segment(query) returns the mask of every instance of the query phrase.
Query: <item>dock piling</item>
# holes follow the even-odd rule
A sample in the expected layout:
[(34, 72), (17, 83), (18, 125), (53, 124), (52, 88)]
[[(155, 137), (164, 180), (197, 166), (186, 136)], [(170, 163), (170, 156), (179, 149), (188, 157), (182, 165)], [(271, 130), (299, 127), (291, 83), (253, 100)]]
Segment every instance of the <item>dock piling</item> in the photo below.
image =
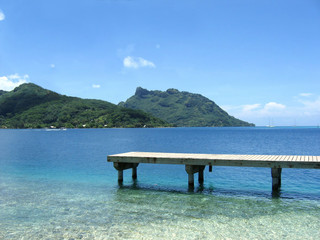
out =
[(271, 168), (272, 184), (272, 190), (279, 190), (281, 186), (281, 176), (282, 168)]
[(198, 178), (198, 182), (201, 184), (203, 184), (204, 180), (204, 170), (205, 166), (201, 166), (199, 167)]
[(123, 170), (118, 170), (118, 183), (120, 183), (120, 185), (123, 181)]
[(129, 169), (132, 168), (132, 179), (135, 180), (137, 179), (137, 165), (138, 167), (139, 163), (122, 163), (114, 162), (114, 167), (117, 171), (118, 169), (118, 183), (122, 183), (123, 181), (123, 170)]
[(194, 188), (194, 174), (192, 173), (188, 173), (188, 184), (189, 188)]
[(132, 179), (135, 180), (137, 179), (137, 167), (132, 167)]
[(194, 173), (198, 173), (198, 180), (201, 185), (204, 181), (204, 176), (203, 171), (204, 173), (205, 166), (197, 165), (185, 165), (185, 169), (188, 174), (188, 183), (189, 187), (193, 188), (194, 186)]

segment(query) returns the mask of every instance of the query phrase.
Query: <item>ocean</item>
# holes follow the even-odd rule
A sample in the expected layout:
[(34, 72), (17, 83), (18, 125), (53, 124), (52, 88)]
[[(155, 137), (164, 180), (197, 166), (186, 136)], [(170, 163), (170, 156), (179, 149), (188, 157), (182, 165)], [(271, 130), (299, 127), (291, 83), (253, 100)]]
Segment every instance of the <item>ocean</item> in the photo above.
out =
[(203, 187), (195, 181), (195, 190), (189, 191), (187, 176), (183, 165), (169, 165), (139, 164), (137, 181), (131, 180), (131, 170), (124, 171), (124, 182), (120, 187), (117, 182), (117, 173), (112, 164), (107, 162), (107, 155), (131, 151), (232, 154), (320, 155), (320, 129), (315, 127), (252, 127), (248, 128), (182, 128), (136, 129), (86, 129), (48, 130), (0, 130), (0, 239), (276, 239), (320, 239), (320, 169), (282, 169), (282, 189), (276, 193), (272, 193), (270, 168), (214, 167), (211, 173), (206, 166)]

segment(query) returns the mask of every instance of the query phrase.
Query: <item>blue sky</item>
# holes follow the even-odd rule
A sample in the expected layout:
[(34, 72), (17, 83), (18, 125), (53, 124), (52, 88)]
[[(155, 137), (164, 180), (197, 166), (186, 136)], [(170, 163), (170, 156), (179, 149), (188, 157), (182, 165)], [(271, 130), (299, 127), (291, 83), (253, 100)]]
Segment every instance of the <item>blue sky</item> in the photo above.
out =
[(116, 104), (132, 96), (138, 86), (152, 90), (164, 90), (172, 88), (201, 94), (214, 101), (230, 114), (241, 119), (260, 125), (316, 125), (320, 124), (320, 0), (284, 0), (280, 1), (266, 0), (255, 1), (251, 0), (202, 1), (190, 0), (165, 1), (155, 0), (45, 0), (0, 0), (0, 89), (9, 90), (24, 82), (31, 82), (65, 95), (106, 100)]

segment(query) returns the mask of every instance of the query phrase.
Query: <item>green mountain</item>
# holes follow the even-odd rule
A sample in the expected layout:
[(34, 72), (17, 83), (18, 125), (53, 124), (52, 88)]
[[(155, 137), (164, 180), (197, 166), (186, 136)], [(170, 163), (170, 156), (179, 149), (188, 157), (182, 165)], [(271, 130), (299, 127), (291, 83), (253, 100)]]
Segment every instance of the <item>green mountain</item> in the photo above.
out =
[(140, 110), (135, 110), (124, 108), (108, 102), (99, 100), (84, 99), (65, 96), (42, 88), (34, 84), (23, 84), (9, 92), (0, 92), (0, 128), (35, 128), (54, 127), (79, 128), (86, 127), (90, 128), (103, 127), (155, 127), (172, 126), (161, 119), (156, 118), (151, 115)]
[(133, 109), (139, 109), (149, 113), (179, 127), (203, 127), (238, 126), (254, 126), (253, 124), (237, 119), (231, 116), (212, 101), (205, 97), (199, 94), (195, 94), (187, 92), (181, 92), (175, 89), (169, 89), (165, 92), (161, 91), (149, 91), (140, 87), (138, 87), (134, 96), (131, 97), (125, 102), (118, 103), (122, 106)]

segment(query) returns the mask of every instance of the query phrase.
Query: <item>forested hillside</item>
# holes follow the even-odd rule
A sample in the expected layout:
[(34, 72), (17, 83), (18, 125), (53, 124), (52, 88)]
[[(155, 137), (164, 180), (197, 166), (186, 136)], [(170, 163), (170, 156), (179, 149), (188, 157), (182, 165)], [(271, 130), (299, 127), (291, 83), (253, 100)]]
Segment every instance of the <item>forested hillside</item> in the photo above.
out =
[(87, 128), (120, 127), (165, 127), (171, 125), (162, 120), (140, 110), (134, 110), (118, 106), (114, 104), (104, 101), (78, 98), (65, 96), (42, 88), (34, 84), (29, 83), (21, 85), (10, 92), (0, 92), (0, 128), (43, 128), (50, 127), (59, 128), (63, 127), (68, 128)]
[(140, 87), (138, 87), (134, 96), (130, 97), (127, 101), (119, 104), (121, 106), (134, 109), (139, 109), (145, 111), (170, 123), (180, 127), (209, 127), (232, 126), (254, 126), (253, 124), (237, 119), (231, 116), (212, 101), (205, 97), (199, 94), (195, 94), (187, 92), (181, 92), (175, 89), (169, 89), (166, 91), (149, 91)]

